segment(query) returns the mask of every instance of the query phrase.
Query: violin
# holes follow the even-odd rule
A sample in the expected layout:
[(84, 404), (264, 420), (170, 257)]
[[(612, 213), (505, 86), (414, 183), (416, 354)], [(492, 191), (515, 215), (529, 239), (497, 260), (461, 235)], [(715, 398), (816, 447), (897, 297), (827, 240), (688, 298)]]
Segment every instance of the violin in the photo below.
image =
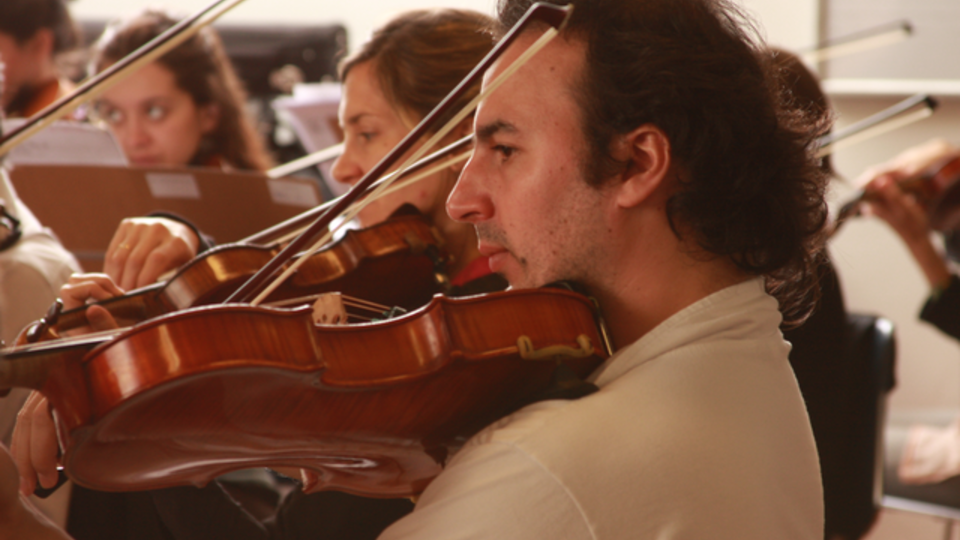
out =
[[(919, 174), (901, 180), (897, 183), (901, 190), (914, 196), (927, 212), (932, 230), (946, 233), (960, 229), (960, 186), (957, 181), (960, 177), (960, 153), (938, 161)], [(870, 192), (862, 191), (843, 205), (839, 211), (830, 235), (834, 235), (849, 218), (861, 215), (861, 204), (872, 199)]]
[[(100, 490), (136, 490), (205, 482), (228, 471), (257, 466), (306, 468), (307, 490), (335, 489), (364, 495), (392, 497), (419, 493), (442, 470), (448, 456), (480, 428), (532, 401), (586, 394), (592, 388), (580, 379), (597, 368), (613, 351), (592, 299), (566, 290), (533, 289), (454, 299), (438, 295), (420, 309), (388, 320), (343, 326), (325, 324), (309, 306), (291, 309), (249, 304), (226, 304), (188, 308), (151, 319), (119, 331), (41, 342), (3, 351), (0, 361), (0, 388), (29, 387), (40, 391), (50, 400), (67, 474), (81, 485)], [(531, 21), (550, 26), (525, 54), (527, 58), (557, 35), (572, 8), (536, 4), (459, 86), (345, 196), (229, 297), (240, 302), (252, 294), (269, 295), (262, 283), (286, 265), (316, 237), (419, 140), (469, 86), (473, 85)], [(464, 117), (462, 111), (432, 136), (439, 140)], [(407, 160), (414, 163), (433, 141), (428, 141)], [(490, 86), (494, 89), (509, 73), (504, 71)]]
[[(307, 256), (307, 261), (292, 278), (273, 291), (266, 301), (271, 304), (309, 303), (317, 294), (336, 291), (382, 305), (411, 309), (425, 305), (434, 294), (445, 290), (448, 284), (446, 273), (447, 256), (437, 232), (413, 206), (401, 207), (388, 221), (369, 228), (348, 231), (340, 240), (322, 251)], [(161, 315), (189, 308), (222, 302), (235, 287), (250, 277), (280, 250), (279, 245), (265, 246), (234, 244), (211, 249), (185, 265), (168, 281), (97, 303), (107, 309), (121, 327), (130, 326)], [(87, 323), (85, 307), (60, 313), (55, 307), (42, 319), (29, 326), (21, 336), (20, 344), (62, 338), (69, 330), (85, 327)]]
[(41, 391), (50, 400), (63, 450), (62, 464), (68, 476), (82, 486), (103, 491), (142, 490), (190, 484), (201, 485), (231, 470), (263, 466), (283, 466), (305, 468), (305, 492), (334, 489), (367, 496), (394, 497), (418, 494), (442, 470), (447, 458), (480, 428), (532, 401), (542, 398), (559, 366), (581, 379), (610, 355), (610, 347), (592, 300), (578, 293), (545, 287), (454, 299), (438, 295), (424, 307), (388, 321), (342, 326), (320, 324), (311, 319), (311, 308), (284, 309), (231, 304), (188, 309), (147, 321), (116, 335), (47, 342), (6, 351), (0, 363), (0, 387), (27, 386)]

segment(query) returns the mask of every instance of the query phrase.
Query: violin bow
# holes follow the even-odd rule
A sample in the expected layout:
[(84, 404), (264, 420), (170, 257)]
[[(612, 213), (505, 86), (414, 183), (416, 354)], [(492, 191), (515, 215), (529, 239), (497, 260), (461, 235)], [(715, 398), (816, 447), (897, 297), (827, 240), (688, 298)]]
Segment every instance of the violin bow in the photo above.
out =
[(49, 125), (68, 114), (80, 105), (95, 98), (103, 92), (118, 83), (141, 67), (155, 60), (193, 36), (244, 0), (216, 0), (193, 15), (181, 21), (97, 75), (87, 80), (74, 91), (51, 104), (29, 120), (0, 139), (0, 156), (6, 155), (9, 151)]
[(824, 61), (892, 44), (906, 39), (912, 35), (913, 31), (912, 26), (908, 20), (897, 21), (831, 40), (825, 41), (815, 46), (798, 51), (797, 54), (807, 61), (813, 63)]
[[(371, 191), (383, 182), (389, 182), (400, 177), (403, 183), (400, 187), (404, 187), (443, 168), (450, 166), (466, 159), (468, 152), (448, 159), (443, 159), (459, 151), (466, 151), (472, 143), (472, 136), (467, 136), (423, 158), (411, 166), (405, 171), (396, 171), (382, 178), (371, 186)], [(242, 239), (236, 243), (246, 243), (259, 244), (277, 242), (283, 242), (291, 236), (295, 236), (305, 231), (306, 227), (340, 200), (337, 198), (312, 208), (300, 214)], [(331, 147), (319, 152), (324, 152), (337, 148)]]
[(337, 158), (343, 153), (344, 146), (343, 142), (324, 149), (319, 150), (270, 169), (266, 171), (266, 176), (272, 179), (281, 178), (318, 164)]
[(900, 128), (931, 116), (938, 106), (938, 102), (928, 95), (920, 93), (910, 97), (870, 116), (833, 133), (829, 133), (820, 137), (817, 157), (823, 157), (832, 153), (839, 148), (848, 147), (863, 141)]
[[(266, 296), (270, 291), (263, 292), (266, 282), (285, 264), (304, 249), (309, 241), (322, 233), (335, 218), (344, 215), (348, 207), (422, 138), (442, 115), (446, 114), (454, 102), (463, 96), (484, 74), (488, 69), (532, 22), (542, 22), (550, 26), (544, 37), (552, 37), (559, 33), (572, 10), (571, 6), (557, 6), (536, 2), (510, 31), (441, 103), (432, 111), (386, 156), (366, 174), (355, 186), (328, 209), (305, 231), (290, 243), (228, 298), (225, 302), (246, 302), (259, 293), (258, 299)], [(419, 159), (426, 149), (445, 135), (472, 111), (474, 101), (439, 131), (410, 158), (400, 170)], [(284, 275), (293, 274), (290, 266)]]
[[(339, 216), (340, 220), (335, 226), (330, 226), (306, 253), (312, 253), (320, 250), (332, 239), (333, 235), (350, 221), (368, 204), (381, 196), (398, 188), (393, 184), (397, 179), (406, 174), (414, 161), (418, 159), (430, 148), (434, 146), (474, 110), (482, 100), (493, 92), (508, 79), (535, 54), (557, 35), (557, 31), (551, 28), (546, 32), (519, 57), (482, 92), (464, 107), (426, 142), (394, 173), (378, 182), (367, 191), (362, 199), (355, 201)], [(296, 260), (258, 294), (250, 303), (255, 306), (261, 303), (277, 288), (306, 262), (307, 257), (301, 257)], [(425, 172), (417, 175), (417, 180), (425, 177), (429, 174)], [(406, 183), (411, 183), (414, 179), (410, 178)], [(436, 165), (431, 171), (437, 170)]]

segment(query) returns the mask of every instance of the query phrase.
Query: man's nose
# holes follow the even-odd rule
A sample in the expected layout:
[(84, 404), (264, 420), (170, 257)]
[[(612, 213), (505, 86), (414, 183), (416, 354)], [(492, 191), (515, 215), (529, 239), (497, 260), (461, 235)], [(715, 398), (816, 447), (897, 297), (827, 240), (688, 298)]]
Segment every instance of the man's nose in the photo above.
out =
[(491, 218), (494, 213), (494, 206), (485, 188), (484, 177), (482, 169), (473, 155), (464, 167), (456, 184), (450, 194), (446, 203), (446, 209), (451, 218), (457, 221), (473, 223), (475, 224)]

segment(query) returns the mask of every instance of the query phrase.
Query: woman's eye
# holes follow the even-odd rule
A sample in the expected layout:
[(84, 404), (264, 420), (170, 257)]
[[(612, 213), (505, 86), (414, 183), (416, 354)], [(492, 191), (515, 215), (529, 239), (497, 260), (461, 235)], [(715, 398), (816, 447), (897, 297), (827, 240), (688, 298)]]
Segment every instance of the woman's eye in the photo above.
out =
[(116, 125), (122, 122), (124, 117), (123, 113), (117, 109), (109, 108), (101, 108), (97, 111), (97, 115), (105, 122), (111, 125)]
[(365, 142), (369, 142), (376, 136), (376, 132), (362, 132), (358, 134)]
[(151, 105), (147, 110), (147, 117), (152, 120), (160, 120), (166, 116), (166, 108), (162, 106), (158, 105)]

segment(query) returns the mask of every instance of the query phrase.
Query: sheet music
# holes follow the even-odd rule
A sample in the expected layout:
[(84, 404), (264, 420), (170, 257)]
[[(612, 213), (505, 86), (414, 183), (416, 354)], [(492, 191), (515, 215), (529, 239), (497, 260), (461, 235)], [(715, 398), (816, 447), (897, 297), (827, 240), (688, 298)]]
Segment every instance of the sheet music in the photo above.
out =
[[(72, 121), (57, 121), (13, 149), (7, 157), (6, 162), (13, 165), (94, 165), (127, 166), (128, 162), (118, 143), (109, 131), (90, 124)], [(23, 124), (26, 119), (3, 119), (3, 132), (7, 133)]]
[[(330, 147), (342, 141), (342, 133), (339, 127), (337, 115), (341, 94), (341, 87), (339, 83), (323, 82), (299, 84), (293, 88), (293, 95), (274, 100), (273, 107), (293, 128), (305, 150), (310, 153)], [(350, 187), (331, 180), (330, 169), (332, 161), (320, 165), (321, 174), (333, 194), (340, 195), (347, 191)]]

